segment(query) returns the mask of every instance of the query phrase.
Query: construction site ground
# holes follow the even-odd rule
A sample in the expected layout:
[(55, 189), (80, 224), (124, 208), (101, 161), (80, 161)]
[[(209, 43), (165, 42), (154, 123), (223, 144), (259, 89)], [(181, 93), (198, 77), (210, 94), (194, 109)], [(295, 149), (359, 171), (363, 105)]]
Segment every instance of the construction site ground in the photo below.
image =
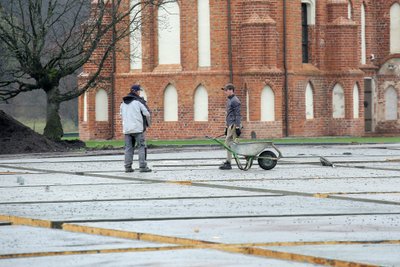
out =
[[(218, 166), (223, 162), (226, 152), (220, 146), (149, 149), (148, 160), (152, 173), (124, 173), (123, 150), (82, 152), (0, 155), (0, 266), (174, 266), (279, 266), (400, 266), (400, 144), (315, 144), (311, 145), (278, 145), (283, 155), (273, 170), (263, 170), (256, 163), (247, 171), (240, 171), (235, 164), (232, 170), (219, 170)], [(322, 166), (321, 155), (334, 166)], [(135, 154), (134, 168), (138, 168)]]

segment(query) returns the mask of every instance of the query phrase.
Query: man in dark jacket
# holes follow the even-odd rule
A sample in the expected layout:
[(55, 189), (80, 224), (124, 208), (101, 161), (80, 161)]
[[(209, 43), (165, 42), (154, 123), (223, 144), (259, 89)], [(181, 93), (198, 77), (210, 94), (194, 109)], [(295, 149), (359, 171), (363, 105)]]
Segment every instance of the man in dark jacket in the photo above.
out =
[[(227, 97), (226, 108), (226, 123), (225, 136), (226, 134), (225, 145), (230, 146), (235, 139), (241, 135), (241, 105), (240, 101), (234, 93), (235, 89), (234, 85), (231, 83), (227, 83), (222, 89), (225, 93)], [(228, 170), (232, 169), (231, 165), (232, 155), (228, 150), (227, 153), (227, 158), (225, 162), (218, 169), (224, 170)]]

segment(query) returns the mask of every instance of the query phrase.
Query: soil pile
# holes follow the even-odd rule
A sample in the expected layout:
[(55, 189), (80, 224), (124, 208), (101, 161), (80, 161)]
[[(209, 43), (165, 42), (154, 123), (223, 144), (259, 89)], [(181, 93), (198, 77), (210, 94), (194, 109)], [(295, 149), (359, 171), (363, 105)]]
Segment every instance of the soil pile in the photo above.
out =
[(62, 152), (77, 148), (85, 147), (84, 143), (80, 141), (67, 141), (55, 142), (33, 131), (33, 130), (14, 119), (1, 110), (0, 111), (0, 154), (11, 154), (32, 153), (55, 152)]

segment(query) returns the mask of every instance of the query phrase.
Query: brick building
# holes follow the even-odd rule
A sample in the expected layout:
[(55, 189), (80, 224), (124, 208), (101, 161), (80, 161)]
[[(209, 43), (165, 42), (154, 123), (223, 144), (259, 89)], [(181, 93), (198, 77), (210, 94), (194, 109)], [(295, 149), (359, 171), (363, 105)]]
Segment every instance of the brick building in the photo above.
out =
[[(335, 136), (339, 135), (362, 136), (369, 134), (398, 134), (400, 130), (400, 0), (181, 0), (176, 3), (169, 4), (162, 9), (150, 8), (143, 11), (142, 17), (153, 18), (151, 24), (143, 24), (142, 28), (120, 43), (118, 51), (104, 70), (101, 81), (79, 99), (79, 130), (81, 139), (122, 139), (119, 107), (122, 97), (128, 93), (132, 83), (140, 83), (153, 114), (153, 125), (146, 135), (151, 139), (202, 138), (206, 135), (221, 135), (224, 130), (225, 95), (219, 88), (231, 80), (237, 87), (236, 93), (242, 102), (243, 137), (265, 138), (291, 136)], [(86, 66), (84, 70), (90, 74), (90, 66)]]

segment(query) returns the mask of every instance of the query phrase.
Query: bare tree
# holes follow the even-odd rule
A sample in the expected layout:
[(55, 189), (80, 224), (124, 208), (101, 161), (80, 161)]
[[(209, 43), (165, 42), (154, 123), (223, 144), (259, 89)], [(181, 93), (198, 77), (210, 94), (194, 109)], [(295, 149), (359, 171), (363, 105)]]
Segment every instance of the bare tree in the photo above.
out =
[[(5, 101), (14, 97), (21, 93), (36, 90), (43, 90), (46, 94), (47, 102), (45, 136), (54, 140), (60, 140), (63, 134), (63, 130), (59, 113), (60, 103), (78, 97), (95, 84), (101, 75), (103, 67), (114, 51), (118, 41), (128, 36), (146, 21), (141, 14), (145, 9), (161, 6), (168, 2), (174, 2), (175, 0), (15, 0), (0, 0), (0, 50), (4, 64), (0, 64), (0, 100)], [(71, 75), (78, 75), (85, 63), (90, 63), (91, 68), (89, 76), (75, 87), (64, 91), (60, 90), (60, 81)]]

